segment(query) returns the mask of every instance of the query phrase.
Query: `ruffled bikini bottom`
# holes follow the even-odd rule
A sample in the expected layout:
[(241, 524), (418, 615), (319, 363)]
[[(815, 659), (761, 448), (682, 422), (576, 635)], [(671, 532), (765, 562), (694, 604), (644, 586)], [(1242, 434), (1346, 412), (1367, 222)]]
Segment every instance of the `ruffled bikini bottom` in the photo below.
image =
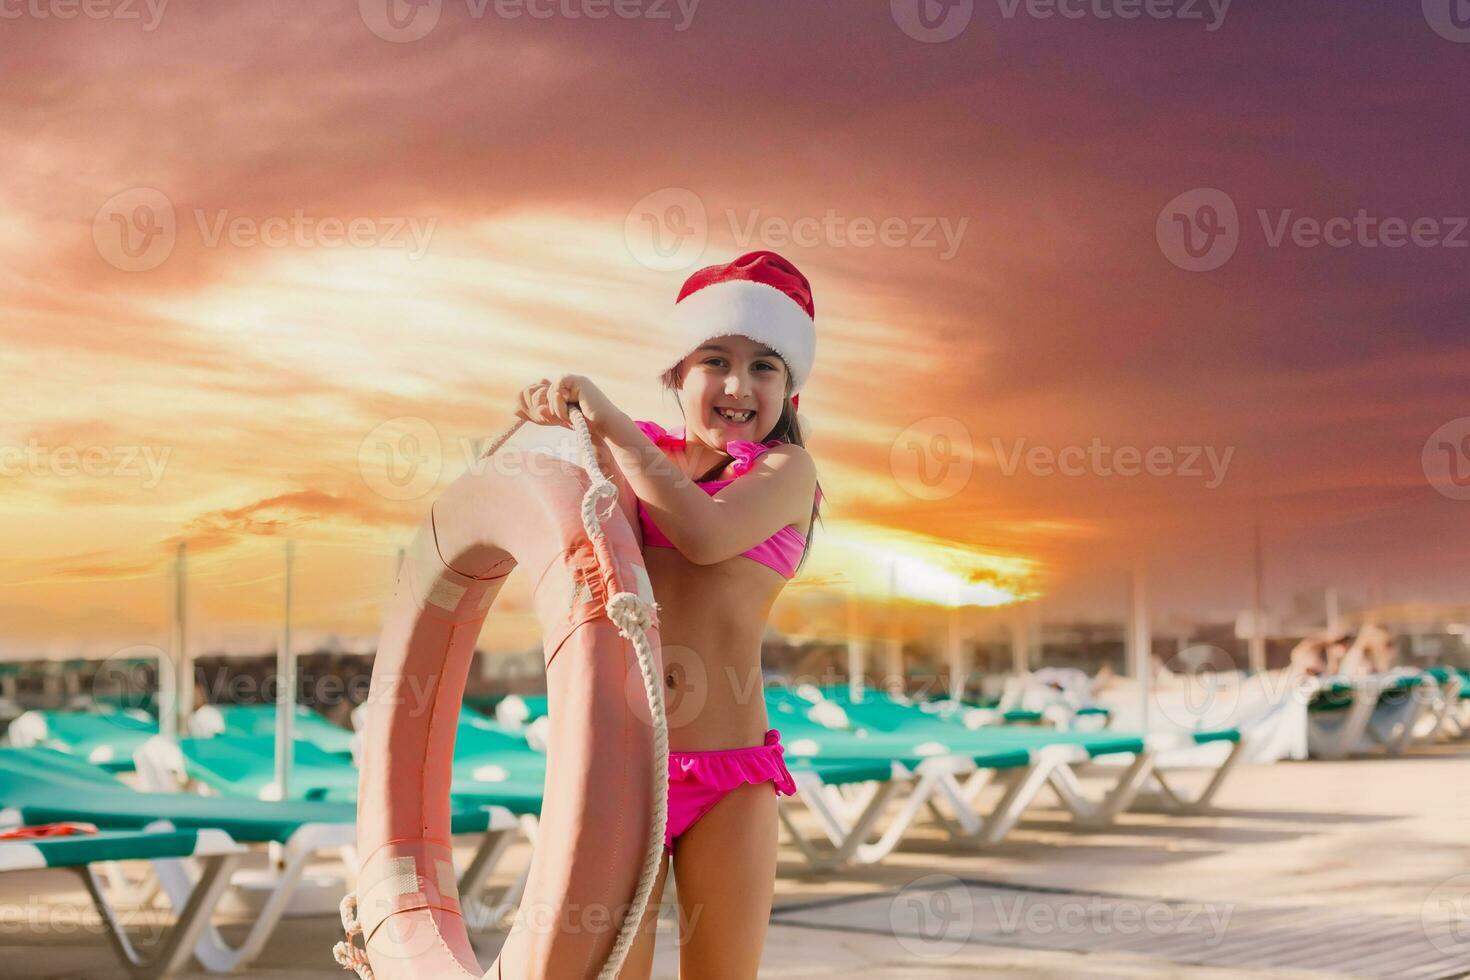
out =
[(665, 834), (666, 850), (672, 850), (673, 841), (689, 829), (726, 795), (740, 785), (772, 782), (777, 795), (795, 795), (795, 783), (785, 764), (778, 729), (767, 730), (763, 745), (733, 749), (669, 753), (668, 817)]

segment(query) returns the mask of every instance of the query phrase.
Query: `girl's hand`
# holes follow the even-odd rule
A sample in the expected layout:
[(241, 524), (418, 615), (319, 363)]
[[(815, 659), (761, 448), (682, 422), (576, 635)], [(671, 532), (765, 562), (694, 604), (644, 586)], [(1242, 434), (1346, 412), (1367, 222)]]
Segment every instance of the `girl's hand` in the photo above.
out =
[(593, 435), (602, 435), (601, 426), (615, 416), (618, 410), (601, 390), (589, 379), (582, 375), (566, 374), (555, 380), (545, 378), (523, 389), (519, 395), (516, 416), (536, 424), (572, 428), (570, 405), (577, 404), (584, 416)]

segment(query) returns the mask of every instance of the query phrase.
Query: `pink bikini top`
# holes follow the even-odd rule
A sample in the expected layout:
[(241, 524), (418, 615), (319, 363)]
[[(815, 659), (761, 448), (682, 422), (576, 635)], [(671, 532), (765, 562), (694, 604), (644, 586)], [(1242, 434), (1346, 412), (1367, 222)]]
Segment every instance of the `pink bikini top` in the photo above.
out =
[[(788, 580), (792, 578), (806, 545), (806, 538), (794, 525), (786, 525), (763, 542), (746, 551), (742, 555), (775, 570)], [(726, 443), (725, 451), (735, 458), (733, 469), (737, 478), (749, 470), (757, 458), (769, 449), (784, 444), (780, 439), (772, 439), (762, 443), (745, 440), (733, 440)], [(634, 421), (636, 425), (660, 448), (681, 449), (685, 447), (684, 427), (667, 431), (654, 422)], [(640, 500), (637, 506), (646, 547), (675, 548), (673, 544), (654, 523)], [(695, 482), (711, 496), (733, 481), (733, 479)], [(816, 499), (820, 501), (822, 493), (818, 490)]]

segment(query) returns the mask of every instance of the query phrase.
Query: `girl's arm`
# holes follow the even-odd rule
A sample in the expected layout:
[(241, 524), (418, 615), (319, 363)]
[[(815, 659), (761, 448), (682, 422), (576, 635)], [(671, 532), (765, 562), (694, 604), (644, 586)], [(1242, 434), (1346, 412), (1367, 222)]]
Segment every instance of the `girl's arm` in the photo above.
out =
[(686, 558), (697, 565), (714, 564), (739, 555), (761, 543), (787, 524), (799, 524), (810, 512), (816, 485), (815, 465), (805, 448), (789, 444), (772, 448), (759, 456), (747, 472), (712, 497), (681, 472), (624, 412), (618, 411), (597, 426), (630, 484), (655, 523)]

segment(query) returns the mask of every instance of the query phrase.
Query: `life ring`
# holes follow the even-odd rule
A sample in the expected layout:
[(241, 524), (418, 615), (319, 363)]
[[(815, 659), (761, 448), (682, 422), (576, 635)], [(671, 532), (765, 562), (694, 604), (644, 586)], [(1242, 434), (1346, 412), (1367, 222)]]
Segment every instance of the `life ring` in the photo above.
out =
[[(374, 664), (360, 764), (358, 847), (362, 860), (357, 889), (342, 905), (348, 940), (333, 951), (344, 966), (375, 980), (418, 980), (483, 977), (460, 911), (450, 840), (450, 785), (455, 736), (468, 669), (485, 618), (511, 570), (520, 565), (534, 577), (534, 608), (543, 633), (551, 729), (538, 843), (515, 924), (485, 979), (615, 977), (637, 932), (661, 861), (666, 814), (668, 753), (656, 608), (636, 535), (635, 497), (614, 467), (615, 484), (604, 475), (582, 414), (571, 412), (583, 466), (507, 447), (491, 461), (521, 422), (497, 439), (478, 465), (451, 484), (432, 506), (400, 568)], [(645, 698), (631, 695), (641, 675)]]

